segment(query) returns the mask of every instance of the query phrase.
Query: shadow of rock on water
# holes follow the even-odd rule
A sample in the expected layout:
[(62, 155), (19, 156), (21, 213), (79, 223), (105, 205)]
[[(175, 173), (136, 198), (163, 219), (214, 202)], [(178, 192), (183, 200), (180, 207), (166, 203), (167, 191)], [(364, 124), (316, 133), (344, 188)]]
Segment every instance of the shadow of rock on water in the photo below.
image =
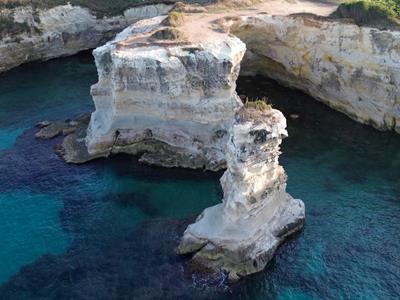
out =
[[(221, 287), (222, 282), (217, 282), (214, 278), (210, 285), (204, 279), (194, 276), (186, 271), (184, 258), (177, 256), (173, 250), (176, 246), (183, 232), (192, 220), (181, 221), (177, 220), (155, 220), (144, 223), (140, 227), (122, 237), (115, 238), (104, 233), (104, 239), (87, 243), (83, 241), (75, 242), (65, 254), (57, 256), (53, 255), (44, 255), (33, 264), (23, 267), (11, 280), (0, 287), (0, 299), (137, 299), (209, 299), (217, 296), (226, 290), (226, 286)], [(199, 282), (202, 284), (199, 289)]]
[(111, 201), (113, 201), (124, 207), (129, 207), (133, 206), (137, 207), (144, 213), (148, 216), (151, 217), (156, 217), (160, 215), (160, 208), (158, 208), (151, 203), (150, 198), (149, 196), (144, 193), (137, 193), (131, 194), (133, 193), (125, 194), (112, 194), (110, 195)]
[(39, 193), (46, 193), (51, 191), (60, 186), (77, 186), (81, 181), (79, 177), (79, 172), (87, 172), (91, 166), (82, 166), (79, 170), (73, 166), (65, 164), (54, 152), (55, 145), (60, 142), (59, 138), (49, 141), (36, 140), (34, 136), (37, 130), (33, 128), (27, 130), (21, 135), (17, 139), (14, 147), (2, 152), (0, 156), (0, 181), (1, 183), (0, 190), (4, 191), (21, 187), (28, 188)]
[(45, 140), (35, 139), (38, 128), (31, 128), (22, 133), (17, 139), (14, 147), (0, 152), (0, 178), (1, 182), (0, 191), (4, 191), (17, 188), (23, 186), (40, 193), (46, 193), (60, 186), (78, 186), (82, 181), (82, 175), (87, 176), (95, 174), (100, 169), (106, 167), (112, 168), (113, 172), (119, 177), (126, 176), (130, 176), (140, 179), (142, 178), (147, 180), (156, 182), (160, 180), (177, 180), (189, 178), (195, 180), (209, 180), (210, 177), (219, 178), (223, 172), (214, 173), (210, 172), (200, 172), (195, 170), (168, 169), (140, 164), (135, 156), (123, 155), (113, 156), (112, 160), (108, 159), (100, 159), (86, 164), (78, 165), (66, 164), (63, 160), (59, 158), (55, 151), (56, 146), (61, 143), (63, 137), (58, 137), (51, 140)]

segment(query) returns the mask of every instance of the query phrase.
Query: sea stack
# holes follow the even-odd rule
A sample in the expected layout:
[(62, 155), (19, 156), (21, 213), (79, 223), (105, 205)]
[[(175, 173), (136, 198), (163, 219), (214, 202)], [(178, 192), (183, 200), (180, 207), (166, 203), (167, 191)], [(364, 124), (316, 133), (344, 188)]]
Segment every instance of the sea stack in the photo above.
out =
[(222, 271), (228, 273), (230, 279), (235, 280), (243, 276), (262, 270), (271, 259), (278, 246), (291, 234), (301, 229), (304, 223), (305, 215), (305, 209), (302, 201), (292, 198), (286, 191), (287, 176), (282, 166), (279, 165), (280, 146), (282, 139), (287, 136), (286, 125), (286, 119), (280, 111), (268, 108), (262, 109), (244, 107), (236, 114), (234, 123), (230, 131), (226, 152), (227, 169), (221, 179), (221, 183), (224, 194), (223, 202), (215, 206), (205, 209), (193, 224), (188, 227), (177, 250), (178, 254), (186, 254), (193, 253), (192, 261), (193, 265), (215, 272)]
[(244, 44), (237, 37), (222, 35), (218, 38), (197, 43), (190, 43), (178, 28), (165, 25), (164, 16), (138, 22), (124, 31), (113, 41), (95, 50), (94, 53), (100, 81), (91, 88), (96, 109), (91, 118), (86, 141), (89, 154), (95, 156), (106, 156), (117, 153), (141, 154), (141, 161), (167, 167), (180, 167), (205, 169), (214, 171), (225, 167), (225, 158), (224, 151), (229, 131), (235, 114), (243, 104), (236, 93), (236, 80), (239, 74), (240, 64), (246, 49)]
[(303, 202), (294, 199), (285, 191), (287, 176), (278, 161), (282, 139), (287, 136), (286, 120), (282, 113), (261, 101), (243, 105), (236, 92), (236, 82), (246, 47), (240, 39), (223, 31), (210, 31), (209, 35), (198, 37), (191, 34), (181, 22), (185, 17), (175, 10), (167, 17), (158, 17), (141, 21), (126, 29), (112, 41), (94, 51), (99, 77), (98, 83), (93, 86), (91, 91), (96, 109), (92, 115), (87, 131), (86, 144), (89, 156), (95, 157), (123, 153), (140, 155), (140, 161), (166, 167), (180, 167), (211, 170), (227, 169), (221, 180), (224, 196), (223, 203), (205, 210), (195, 223), (188, 227), (177, 250), (179, 254), (194, 253), (191, 263), (208, 270), (228, 272), (231, 280), (262, 270), (271, 258), (279, 245), (290, 234), (302, 228), (305, 215)]

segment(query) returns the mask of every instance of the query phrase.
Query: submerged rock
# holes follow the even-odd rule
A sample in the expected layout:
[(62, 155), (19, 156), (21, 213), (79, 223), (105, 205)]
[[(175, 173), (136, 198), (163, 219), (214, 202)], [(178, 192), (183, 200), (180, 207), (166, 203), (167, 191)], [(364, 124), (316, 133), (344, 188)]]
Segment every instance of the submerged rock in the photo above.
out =
[(279, 149), (282, 139), (287, 136), (286, 125), (286, 120), (281, 112), (273, 109), (262, 111), (243, 108), (236, 116), (234, 124), (230, 131), (226, 154), (228, 168), (221, 179), (221, 183), (224, 193), (223, 203), (206, 209), (198, 218), (195, 223), (188, 227), (177, 249), (177, 253), (182, 254), (194, 253), (191, 265), (215, 272), (222, 271), (228, 272), (231, 280), (262, 270), (271, 259), (277, 248), (289, 235), (301, 229), (305, 218), (305, 209), (302, 201), (293, 198), (285, 191), (287, 176), (284, 170), (279, 164), (278, 159), (280, 153)]
[(43, 121), (36, 125), (41, 129), (35, 134), (36, 139), (37, 138), (42, 139), (51, 139), (56, 137), (62, 134), (66, 135), (73, 132), (73, 130), (74, 132), (76, 127), (71, 125), (67, 122), (57, 122), (51, 123), (47, 121)]
[(91, 91), (96, 109), (91, 118), (86, 141), (89, 154), (106, 156), (117, 153), (143, 154), (141, 161), (168, 167), (202, 168), (212, 170), (219, 170), (225, 166), (224, 150), (228, 137), (227, 133), (232, 123), (235, 113), (243, 105), (235, 91), (241, 61), (245, 51), (245, 45), (237, 38), (225, 35), (218, 39), (204, 41), (200, 44), (178, 40), (153, 40), (154, 33), (167, 29), (161, 24), (165, 17), (157, 17), (152, 19), (141, 21), (126, 29), (113, 41), (95, 50), (94, 54), (100, 80), (93, 86)]
[(58, 146), (56, 150), (57, 154), (63, 158), (67, 163), (80, 164), (105, 156), (101, 154), (94, 154), (96, 155), (89, 154), (85, 142), (87, 129), (90, 119), (90, 113), (84, 114), (75, 120), (68, 123), (70, 124), (74, 124), (73, 129), (70, 133), (66, 135), (61, 145)]
[(90, 113), (85, 113), (73, 120), (66, 120), (63, 122), (58, 121), (53, 123), (48, 121), (39, 122), (37, 125), (40, 129), (35, 135), (36, 138), (43, 139), (52, 139), (60, 135), (64, 135), (65, 137), (60, 145), (56, 145), (56, 153), (64, 159), (68, 163), (81, 164), (103, 156), (104, 155), (92, 155), (88, 153), (85, 141), (87, 129), (90, 119)]

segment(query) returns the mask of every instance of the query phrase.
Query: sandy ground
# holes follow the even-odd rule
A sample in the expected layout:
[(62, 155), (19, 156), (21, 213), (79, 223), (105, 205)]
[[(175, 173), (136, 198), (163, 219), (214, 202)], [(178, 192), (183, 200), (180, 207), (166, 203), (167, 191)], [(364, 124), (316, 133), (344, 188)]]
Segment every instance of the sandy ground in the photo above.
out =
[(217, 35), (221, 34), (212, 29), (212, 24), (217, 20), (227, 17), (252, 16), (259, 14), (266, 13), (274, 15), (287, 15), (297, 13), (312, 13), (317, 15), (326, 16), (333, 12), (337, 8), (338, 4), (321, 1), (289, 0), (267, 0), (260, 3), (245, 7), (231, 7), (228, 5), (221, 4), (217, 5), (209, 5), (207, 13), (193, 14), (187, 14), (184, 24), (181, 29), (183, 29), (191, 42), (200, 42), (211, 38), (217, 38)]
[[(206, 7), (206, 12), (198, 13), (184, 13), (184, 23), (176, 28), (184, 32), (185, 40), (164, 41), (162, 40), (157, 41), (158, 45), (162, 45), (167, 46), (171, 44), (174, 45), (178, 43), (199, 44), (203, 42), (221, 38), (226, 34), (216, 29), (215, 21), (225, 18), (244, 16), (253, 16), (267, 13), (273, 15), (286, 15), (296, 13), (311, 13), (322, 16), (326, 16), (335, 10), (338, 4), (327, 2), (323, 0), (229, 0), (225, 0), (218, 4), (212, 4)], [(118, 50), (122, 51), (127, 49), (156, 43), (156, 42), (148, 40), (149, 34), (137, 34), (117, 43)]]

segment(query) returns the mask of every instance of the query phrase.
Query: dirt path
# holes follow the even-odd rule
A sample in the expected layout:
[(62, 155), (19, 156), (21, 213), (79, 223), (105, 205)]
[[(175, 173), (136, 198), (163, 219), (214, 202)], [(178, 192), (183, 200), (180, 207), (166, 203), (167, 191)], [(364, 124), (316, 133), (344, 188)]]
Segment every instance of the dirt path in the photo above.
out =
[(317, 15), (326, 16), (335, 10), (338, 4), (328, 3), (321, 1), (289, 0), (267, 0), (258, 4), (254, 4), (250, 7), (231, 7), (223, 4), (217, 5), (209, 5), (207, 13), (193, 14), (188, 14), (182, 27), (191, 42), (199, 42), (215, 38), (222, 34), (212, 29), (213, 22), (219, 19), (227, 17), (252, 16), (263, 13), (266, 13), (274, 15), (286, 15), (296, 13), (312, 13)]

